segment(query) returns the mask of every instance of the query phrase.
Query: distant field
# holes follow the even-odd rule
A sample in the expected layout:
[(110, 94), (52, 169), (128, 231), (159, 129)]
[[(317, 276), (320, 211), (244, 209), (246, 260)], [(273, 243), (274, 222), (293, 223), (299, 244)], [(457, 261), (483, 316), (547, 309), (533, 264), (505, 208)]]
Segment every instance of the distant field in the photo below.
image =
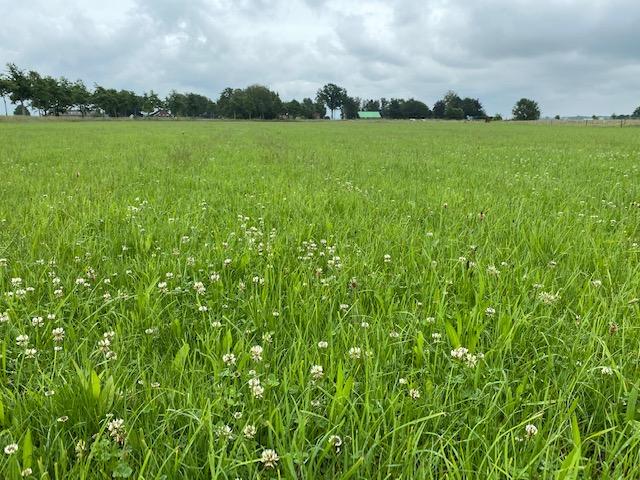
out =
[(1, 478), (45, 478), (227, 479), (279, 478), (332, 479), (640, 478), (640, 131), (636, 128), (586, 128), (580, 125), (420, 122), (49, 122), (0, 122), (0, 450)]

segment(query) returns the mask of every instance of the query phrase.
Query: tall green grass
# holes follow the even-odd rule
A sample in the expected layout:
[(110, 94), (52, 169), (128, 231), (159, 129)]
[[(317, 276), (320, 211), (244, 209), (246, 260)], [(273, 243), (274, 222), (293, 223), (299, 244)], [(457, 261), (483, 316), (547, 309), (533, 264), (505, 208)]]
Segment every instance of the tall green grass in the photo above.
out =
[(95, 479), (304, 478), (308, 479), (633, 478), (640, 476), (640, 427), (638, 410), (640, 259), (640, 172), (640, 137), (635, 129), (529, 125), (410, 122), (371, 123), (49, 122), (0, 122), (0, 331), (0, 448), (16, 444), (0, 457), (2, 478)]

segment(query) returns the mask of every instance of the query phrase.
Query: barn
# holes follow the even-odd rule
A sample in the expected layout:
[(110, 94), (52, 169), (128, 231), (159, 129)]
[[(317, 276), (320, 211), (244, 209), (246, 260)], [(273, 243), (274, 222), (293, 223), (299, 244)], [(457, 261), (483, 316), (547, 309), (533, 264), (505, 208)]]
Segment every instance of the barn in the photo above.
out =
[(382, 118), (379, 111), (358, 111), (358, 118), (361, 119), (380, 119)]

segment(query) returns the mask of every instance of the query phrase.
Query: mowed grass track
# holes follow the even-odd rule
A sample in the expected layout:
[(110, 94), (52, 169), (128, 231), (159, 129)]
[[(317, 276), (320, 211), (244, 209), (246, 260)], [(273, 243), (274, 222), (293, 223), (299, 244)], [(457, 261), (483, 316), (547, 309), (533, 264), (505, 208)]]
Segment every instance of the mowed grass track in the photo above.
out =
[(640, 178), (640, 131), (636, 128), (418, 122), (223, 123), (219, 122), (4, 122), (0, 122), (0, 408), (0, 466), (2, 478), (136, 478), (140, 479), (279, 478), (331, 479), (498, 478), (635, 478), (640, 476), (640, 366)]

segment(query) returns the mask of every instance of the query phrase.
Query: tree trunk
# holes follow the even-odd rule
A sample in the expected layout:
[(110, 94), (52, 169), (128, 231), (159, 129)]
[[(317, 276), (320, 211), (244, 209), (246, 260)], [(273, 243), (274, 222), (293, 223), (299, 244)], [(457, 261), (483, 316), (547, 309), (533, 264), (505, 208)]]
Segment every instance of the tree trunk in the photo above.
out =
[(5, 110), (5, 116), (9, 116), (8, 115), (7, 105), (6, 98), (3, 94), (3, 98)]

